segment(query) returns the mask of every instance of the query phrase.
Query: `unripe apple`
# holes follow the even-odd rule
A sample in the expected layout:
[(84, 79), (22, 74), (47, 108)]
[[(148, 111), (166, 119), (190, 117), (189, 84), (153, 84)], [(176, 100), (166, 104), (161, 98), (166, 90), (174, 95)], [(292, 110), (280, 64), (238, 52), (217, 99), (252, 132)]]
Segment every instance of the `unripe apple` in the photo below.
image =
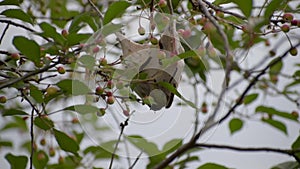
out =
[(150, 40), (151, 44), (156, 45), (158, 44), (158, 42), (157, 38), (156, 38), (152, 36), (151, 35)]
[(106, 91), (106, 95), (109, 97), (114, 95), (113, 94), (111, 91)]
[(166, 53), (162, 50), (161, 49), (158, 53), (157, 58), (160, 59), (165, 59), (166, 57)]
[(6, 103), (7, 99), (5, 96), (0, 96), (0, 103)]
[(107, 102), (106, 100), (107, 104), (111, 104), (109, 105), (114, 104), (115, 100), (114, 96), (110, 96), (108, 97), (107, 98)]
[(162, 8), (167, 6), (167, 4), (166, 0), (160, 0), (158, 4), (158, 6)]
[(100, 58), (100, 65), (102, 66), (106, 66), (107, 64), (108, 63), (106, 58)]
[(17, 53), (12, 53), (11, 56), (11, 58), (15, 60), (19, 60), (20, 59), (20, 55)]
[(57, 93), (57, 88), (55, 87), (49, 87), (46, 89), (46, 93), (49, 95), (53, 95)]
[(54, 148), (52, 147), (50, 147), (49, 150), (49, 155), (50, 157), (54, 157), (56, 153)]
[(45, 138), (44, 138), (40, 140), (40, 143), (42, 146), (46, 145), (46, 141)]
[(58, 161), (59, 164), (63, 164), (64, 162), (64, 158), (61, 156), (59, 156)]
[(290, 49), (289, 52), (292, 56), (296, 56), (298, 53), (297, 48), (294, 47)]
[(271, 57), (275, 56), (276, 54), (277, 53), (273, 50), (270, 50), (269, 53)]
[(204, 102), (201, 107), (201, 111), (204, 113), (207, 113), (208, 111), (207, 104)]
[(71, 122), (74, 124), (75, 124), (79, 123), (79, 119), (77, 118), (73, 118)]
[(290, 25), (297, 26), (298, 20), (292, 20), (291, 23), (292, 24)]
[(66, 72), (64, 68), (65, 67), (60, 66), (58, 67), (57, 68), (58, 73), (63, 74)]
[(188, 38), (191, 36), (191, 30), (187, 29), (185, 30), (184, 30), (182, 34), (183, 38), (187, 39)]
[(63, 35), (61, 36), (67, 37), (69, 33), (68, 32), (66, 29), (63, 29), (61, 33)]
[(103, 116), (106, 112), (106, 109), (104, 108), (100, 108), (100, 111), (98, 113), (99, 116)]
[(141, 25), (138, 29), (139, 36), (140, 35), (145, 35), (145, 30)]
[(297, 118), (299, 118), (299, 113), (296, 111), (292, 111), (291, 114), (292, 115)]
[(96, 94), (98, 95), (102, 95), (104, 93), (104, 89), (100, 86), (98, 86), (95, 91)]
[(95, 46), (92, 51), (94, 53), (98, 53), (100, 49), (98, 46)]
[(106, 85), (107, 88), (112, 89), (114, 86), (114, 84), (112, 80), (109, 80)]
[(221, 11), (216, 11), (216, 16), (221, 17), (219, 18), (223, 18), (224, 17), (224, 13)]
[(293, 15), (289, 13), (285, 13), (283, 16), (283, 20), (288, 21), (292, 21), (293, 19)]
[(285, 24), (281, 26), (281, 30), (284, 32), (289, 32), (290, 28), (290, 26), (286, 24)]

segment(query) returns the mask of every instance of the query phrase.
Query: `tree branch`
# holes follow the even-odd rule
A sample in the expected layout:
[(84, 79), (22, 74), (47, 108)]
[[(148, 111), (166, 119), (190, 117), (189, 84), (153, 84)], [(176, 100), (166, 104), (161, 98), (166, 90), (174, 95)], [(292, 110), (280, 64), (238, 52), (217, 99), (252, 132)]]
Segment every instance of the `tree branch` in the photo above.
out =
[(0, 19), (0, 23), (5, 23), (18, 27), (20, 27), (37, 35), (38, 35), (44, 39), (49, 42), (51, 42), (51, 40), (46, 37), (43, 36), (38, 34), (38, 32), (36, 32), (36, 31), (21, 24), (16, 23), (8, 20), (4, 20)]
[(13, 84), (23, 80), (29, 77), (43, 72), (48, 70), (49, 69), (54, 67), (58, 64), (60, 63), (57, 62), (51, 65), (45, 66), (44, 68), (40, 69), (37, 70), (26, 74), (25, 75), (18, 78), (13, 79), (5, 82), (1, 84), (0, 85), (0, 89), (2, 89), (6, 87), (8, 87)]
[(251, 152), (271, 152), (284, 154), (292, 156), (296, 159), (296, 161), (300, 163), (300, 159), (294, 154), (299, 153), (300, 153), (300, 149), (281, 149), (265, 147), (237, 147), (235, 146), (214, 144), (198, 143), (200, 144), (195, 144), (195, 147), (203, 147), (207, 148), (222, 149), (227, 149), (236, 151)]
[[(167, 158), (157, 165), (154, 169), (162, 169), (169, 165), (173, 160), (181, 155), (187, 151), (188, 150), (197, 147), (196, 141), (200, 138), (201, 134), (205, 133), (205, 132), (216, 125), (221, 123), (229, 117), (229, 115), (241, 104), (239, 104), (243, 99), (249, 91), (256, 83), (262, 75), (264, 75), (269, 68), (279, 62), (287, 56), (289, 52), (289, 50), (287, 50), (279, 57), (275, 60), (269, 64), (257, 75), (252, 80), (245, 89), (241, 96), (231, 109), (229, 109), (227, 113), (218, 121), (215, 122), (208, 125), (207, 124), (206, 122), (205, 126), (193, 137), (192, 137), (188, 143), (184, 144), (180, 147), (172, 154)], [(300, 46), (300, 42), (299, 42), (293, 47), (298, 48), (296, 47)]]

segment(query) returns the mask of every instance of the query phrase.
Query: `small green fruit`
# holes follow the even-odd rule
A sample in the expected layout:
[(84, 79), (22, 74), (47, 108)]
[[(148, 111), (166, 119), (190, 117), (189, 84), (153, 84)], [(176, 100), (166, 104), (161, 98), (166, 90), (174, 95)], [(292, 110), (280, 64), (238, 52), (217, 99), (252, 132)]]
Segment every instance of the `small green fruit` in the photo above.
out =
[(7, 98), (4, 96), (0, 96), (0, 103), (6, 103), (7, 102)]
[(289, 52), (292, 56), (296, 56), (298, 53), (297, 48), (294, 47), (290, 49)]
[(115, 100), (114, 96), (109, 96), (107, 99), (107, 104), (111, 104), (109, 105), (114, 104)]
[(100, 49), (97, 45), (96, 47), (93, 48), (92, 52), (94, 53), (98, 53)]
[(281, 30), (284, 32), (289, 32), (290, 28), (290, 26), (285, 24), (281, 26)]
[(54, 148), (52, 147), (50, 147), (49, 150), (49, 155), (50, 157), (54, 157), (56, 153)]
[(166, 0), (160, 0), (158, 4), (158, 6), (162, 8), (167, 6), (167, 4)]
[(141, 25), (138, 29), (139, 36), (140, 35), (145, 35), (145, 30)]
[(151, 44), (156, 45), (158, 44), (158, 42), (157, 38), (156, 38), (152, 36), (151, 35), (150, 40)]
[(106, 66), (107, 64), (108, 63), (106, 58), (100, 58), (100, 65), (102, 66)]
[(111, 89), (115, 86), (114, 85), (113, 81), (110, 80), (108, 81), (106, 87), (107, 85), (107, 88)]
[(49, 87), (46, 89), (46, 93), (49, 95), (53, 95), (56, 94), (58, 90), (57, 89), (56, 87)]
[(95, 91), (96, 94), (98, 95), (102, 95), (104, 93), (104, 89), (100, 86), (98, 86)]
[(46, 140), (44, 138), (40, 140), (40, 143), (42, 146), (46, 145)]
[(20, 55), (17, 53), (12, 53), (11, 56), (11, 58), (15, 60), (19, 60), (20, 59)]
[(292, 21), (294, 17), (293, 16), (293, 15), (289, 13), (285, 13), (283, 16), (283, 20), (288, 21)]
[(58, 73), (63, 74), (66, 72), (64, 68), (65, 67), (60, 67), (62, 66), (58, 67), (57, 68)]

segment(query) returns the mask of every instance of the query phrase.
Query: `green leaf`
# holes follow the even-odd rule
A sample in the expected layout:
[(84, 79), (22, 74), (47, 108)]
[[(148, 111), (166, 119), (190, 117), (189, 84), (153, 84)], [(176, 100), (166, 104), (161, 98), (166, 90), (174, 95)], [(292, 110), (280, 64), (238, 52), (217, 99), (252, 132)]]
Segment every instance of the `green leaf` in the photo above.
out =
[(23, 11), (19, 9), (8, 9), (6, 10), (2, 12), (1, 11), (1, 15), (5, 15), (6, 17), (18, 19), (25, 22), (32, 24), (33, 24), (33, 20), (32, 19), (28, 14)]
[(80, 62), (87, 68), (90, 70), (94, 70), (95, 62), (96, 62), (95, 58), (89, 55), (85, 55), (81, 56), (78, 60)]
[(38, 89), (39, 88), (33, 85), (30, 85), (30, 96), (38, 103), (42, 103), (43, 101), (43, 93)]
[[(293, 143), (291, 147), (293, 150), (298, 149), (300, 149), (300, 134), (298, 137)], [(299, 158), (300, 158), (300, 153), (296, 153), (295, 155)]]
[(66, 80), (63, 80), (57, 83), (56, 85), (67, 94), (70, 94), (75, 96), (80, 95), (84, 95), (89, 93), (90, 91), (90, 89), (82, 82), (78, 80), (64, 79)]
[(80, 43), (81, 42), (82, 42), (88, 39), (91, 35), (92, 34), (87, 34), (75, 33), (71, 33), (66, 37), (67, 39), (68, 46), (72, 46)]
[(182, 144), (182, 139), (173, 139), (164, 144), (163, 149), (162, 147), (162, 152), (168, 154), (174, 151), (179, 148)]
[(73, 19), (71, 24), (69, 28), (69, 33), (76, 33), (80, 30), (82, 26), (80, 24), (83, 22), (88, 24), (93, 30), (95, 33), (98, 29), (97, 23), (96, 25), (94, 18), (89, 14), (91, 13), (82, 13), (84, 14), (80, 14), (74, 17), (74, 19)]
[(272, 0), (266, 7), (266, 9), (264, 15), (265, 19), (270, 19), (270, 18), (273, 14), (275, 11), (280, 9), (282, 5), (286, 5), (286, 0)]
[(100, 110), (96, 107), (91, 105), (87, 105), (81, 104), (83, 105), (76, 105), (64, 108), (64, 110), (68, 110), (77, 112), (81, 114), (95, 113), (99, 111)]
[(125, 1), (119, 1), (115, 2), (111, 4), (110, 5), (106, 12), (103, 20), (103, 24), (105, 25), (109, 23), (115, 18), (121, 16), (125, 11), (131, 4)]
[(156, 155), (160, 153), (160, 152), (156, 144), (152, 142), (147, 141), (146, 139), (141, 136), (135, 135), (130, 135), (132, 136), (128, 136), (127, 139), (134, 145), (138, 148), (146, 153), (150, 156)]
[(272, 126), (273, 127), (274, 127), (279, 130), (286, 134), (287, 134), (287, 129), (285, 124), (277, 120), (269, 119), (262, 119), (262, 121)]
[(300, 70), (298, 70), (294, 72), (293, 77), (293, 78), (300, 79)]
[(165, 88), (170, 91), (170, 92), (174, 94), (181, 99), (187, 104), (192, 107), (196, 109), (198, 109), (196, 105), (192, 102), (184, 98), (177, 90), (172, 84), (165, 82), (158, 82), (159, 85)]
[(54, 126), (54, 122), (50, 119), (46, 117), (36, 117), (34, 120), (34, 124), (38, 127), (46, 131), (47, 130), (49, 130), (53, 128)]
[(44, 151), (40, 150), (36, 152), (34, 152), (33, 159), (33, 164), (35, 168), (36, 169), (42, 169), (46, 168), (47, 162), (48, 164), (49, 158), (48, 156)]
[(258, 95), (258, 93), (252, 93), (254, 94), (250, 94), (244, 97), (243, 102), (246, 106), (247, 105), (251, 103), (257, 99)]
[(48, 23), (44, 22), (43, 22), (39, 25), (40, 27), (43, 31), (42, 35), (46, 37), (50, 37), (51, 38), (57, 43), (61, 45), (64, 44), (64, 40), (65, 41), (63, 36), (55, 30), (58, 30), (55, 27)]
[(26, 169), (26, 167), (28, 160), (26, 156), (16, 156), (10, 153), (9, 153), (5, 155), (6, 160), (8, 161), (11, 167), (11, 169)]
[(75, 140), (69, 137), (69, 136), (62, 132), (58, 130), (54, 129), (53, 128), (55, 139), (56, 137), (56, 140), (61, 149), (67, 152), (70, 152), (74, 154), (77, 154), (78, 149), (79, 151), (79, 146)]
[(243, 122), (242, 120), (237, 118), (234, 118), (230, 120), (229, 125), (230, 130), (231, 134), (233, 134), (238, 131), (243, 127)]
[(300, 134), (298, 137), (293, 143), (291, 147), (293, 148), (291, 149), (300, 149)]
[(5, 5), (14, 5), (19, 6), (19, 2), (20, 4), (19, 0), (4, 0), (0, 2), (0, 6)]
[(25, 37), (21, 36), (15, 36), (13, 40), (13, 43), (16, 48), (24, 55), (30, 60), (36, 63), (40, 63), (40, 47), (34, 40), (30, 40)]
[(278, 164), (277, 165), (272, 167), (271, 169), (299, 169), (300, 166), (298, 162), (294, 161), (289, 161), (285, 162)]
[(266, 113), (270, 115), (274, 115), (282, 117), (288, 119), (295, 121), (299, 121), (297, 120), (299, 119), (290, 113), (285, 112), (276, 110), (275, 108), (263, 106), (258, 106), (255, 111), (257, 113)]
[(207, 163), (197, 168), (198, 169), (227, 169), (227, 167), (217, 164), (213, 163)]
[[(280, 61), (270, 67), (270, 69), (269, 74), (270, 78), (275, 75), (278, 75), (282, 69), (283, 65), (283, 63), (284, 62)], [(274, 64), (272, 63), (277, 61), (277, 58), (276, 58), (270, 62), (270, 64)]]
[(13, 147), (13, 143), (10, 141), (0, 141), (0, 148), (5, 147), (11, 147), (12, 148)]
[(102, 37), (106, 37), (106, 36), (116, 32), (119, 31), (120, 31), (120, 30), (123, 26), (121, 24), (117, 24), (110, 23), (106, 24), (103, 28), (103, 29), (100, 30), (101, 34), (102, 35), (104, 36)]
[(241, 0), (243, 1), (239, 0), (230, 0), (233, 2), (238, 5), (238, 6), (243, 13), (246, 17), (250, 17), (251, 15), (251, 13), (253, 5), (253, 1), (251, 0)]
[(27, 113), (21, 110), (15, 109), (7, 109), (9, 110), (4, 110), (2, 114), (2, 116), (8, 116), (23, 115), (29, 115)]

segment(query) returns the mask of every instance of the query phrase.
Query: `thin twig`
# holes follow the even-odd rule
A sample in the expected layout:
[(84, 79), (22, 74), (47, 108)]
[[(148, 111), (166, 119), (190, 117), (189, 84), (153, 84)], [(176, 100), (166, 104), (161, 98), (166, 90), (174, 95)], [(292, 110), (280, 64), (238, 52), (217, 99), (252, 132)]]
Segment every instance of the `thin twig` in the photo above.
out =
[(1, 44), (4, 37), (10, 25), (11, 24), (7, 24), (4, 30), (3, 31), (3, 32), (0, 39), (0, 44)]
[(123, 134), (123, 132), (125, 128), (128, 124), (129, 118), (127, 118), (124, 122), (120, 124), (121, 129), (120, 132), (118, 139), (115, 146), (114, 150), (112, 154), (110, 163), (109, 168), (110, 169), (111, 169), (113, 164), (114, 158), (115, 157), (118, 146), (121, 140), (121, 138)]
[(284, 154), (292, 156), (296, 159), (297, 162), (300, 162), (299, 158), (294, 156), (296, 155), (295, 154), (300, 152), (300, 149), (280, 149), (265, 147), (239, 147), (227, 145), (212, 144), (200, 143), (199, 144), (195, 144), (195, 147), (203, 147), (207, 148), (222, 149), (226, 149), (238, 151), (249, 152), (257, 152), (261, 151), (266, 152), (272, 152)]
[(33, 128), (34, 130), (33, 126), (34, 114), (34, 110), (33, 108), (31, 112), (30, 125), (30, 132), (31, 142), (31, 146), (30, 161), (30, 169), (34, 168), (33, 167), (33, 162), (34, 146), (34, 133)]
[[(191, 138), (191, 140), (187, 143), (178, 148), (175, 152), (156, 166), (155, 165), (154, 169), (161, 169), (165, 168), (169, 164), (176, 158), (183, 154), (184, 153), (188, 150), (195, 147), (196, 143), (196, 141), (200, 138), (201, 134), (205, 133), (207, 131), (211, 128), (221, 123), (228, 118), (231, 113), (241, 104), (238, 104), (242, 101), (245, 96), (253, 86), (254, 86), (261, 76), (265, 74), (268, 69), (272, 66), (276, 64), (287, 56), (289, 52), (289, 50), (287, 50), (276, 60), (275, 60), (268, 65), (257, 75), (252, 80), (245, 89), (241, 96), (233, 107), (217, 122), (213, 123), (209, 125), (205, 125), (195, 136)], [(300, 46), (300, 42), (293, 47), (297, 48), (299, 46)]]
[(220, 96), (217, 102), (217, 104), (214, 111), (210, 117), (208, 118), (208, 122), (213, 122), (216, 115), (219, 110), (220, 105), (225, 94), (228, 88), (227, 88), (228, 86), (232, 64), (232, 58), (233, 54), (232, 54), (227, 36), (223, 30), (219, 25), (215, 19), (209, 12), (205, 6), (205, 4), (200, 0), (198, 0), (199, 10), (204, 13), (204, 14), (216, 28), (218, 32), (221, 36), (224, 43), (224, 47), (226, 52), (226, 63), (225, 78), (223, 84), (223, 88), (221, 92)]
[(58, 64), (60, 63), (57, 62), (51, 65), (48, 65), (41, 69), (39, 69), (33, 72), (28, 73), (21, 77), (10, 80), (5, 82), (0, 85), (0, 89), (2, 89), (9, 86), (14, 84), (27, 78), (31, 76), (33, 76), (40, 73), (47, 71), (49, 69), (54, 67)]
[(51, 42), (51, 40), (46, 37), (45, 37), (41, 35), (39, 35), (39, 33), (32, 29), (25, 26), (21, 24), (16, 23), (9, 20), (4, 20), (0, 19), (0, 23), (5, 23), (18, 27), (20, 27), (35, 34), (36, 35), (38, 35), (44, 39), (49, 42)]
[(103, 21), (104, 17), (102, 13), (101, 12), (97, 7), (92, 1), (93, 0), (88, 0), (89, 3), (97, 13), (101, 20)]
[(137, 163), (143, 153), (143, 151), (141, 151), (137, 157), (134, 162), (129, 168), (129, 169), (133, 169), (133, 168)]

